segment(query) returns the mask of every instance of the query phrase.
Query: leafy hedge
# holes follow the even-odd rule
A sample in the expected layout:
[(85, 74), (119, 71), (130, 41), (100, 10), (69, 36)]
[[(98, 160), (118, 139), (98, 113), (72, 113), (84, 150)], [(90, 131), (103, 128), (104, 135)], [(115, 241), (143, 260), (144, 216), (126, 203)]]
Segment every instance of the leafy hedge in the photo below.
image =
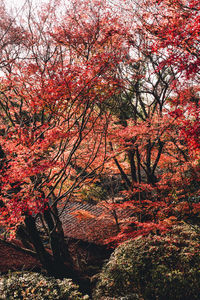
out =
[(78, 286), (73, 283), (71, 279), (65, 279), (61, 280), (50, 277), (46, 277), (38, 273), (28, 272), (16, 272), (5, 275), (0, 278), (0, 299), (12, 300), (15, 299), (20, 300), (18, 299), (27, 300), (33, 299), (42, 300), (50, 300), (48, 299), (57, 300), (86, 300), (90, 298), (87, 296), (83, 296), (78, 290)]
[(136, 299), (155, 300), (183, 300), (200, 299), (200, 253), (199, 234), (186, 225), (181, 225), (174, 227), (173, 231), (164, 236), (156, 235), (150, 235), (146, 237), (140, 237), (135, 240), (128, 241), (117, 248), (106, 265), (104, 267), (100, 275), (94, 295), (94, 299), (106, 299), (106, 297), (120, 297), (132, 294), (132, 300)]

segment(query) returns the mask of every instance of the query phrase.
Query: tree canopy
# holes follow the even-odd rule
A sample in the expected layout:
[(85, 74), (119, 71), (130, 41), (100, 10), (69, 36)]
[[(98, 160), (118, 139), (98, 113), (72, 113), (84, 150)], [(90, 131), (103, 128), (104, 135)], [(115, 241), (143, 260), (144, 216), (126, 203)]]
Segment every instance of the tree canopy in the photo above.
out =
[[(106, 200), (99, 202), (110, 210), (130, 208), (133, 215), (118, 225), (119, 234), (112, 239), (117, 243), (129, 238), (147, 234), (153, 231), (160, 232), (167, 230), (171, 224), (183, 219), (191, 223), (199, 224), (200, 138), (199, 74), (200, 60), (199, 55), (200, 3), (194, 0), (158, 1), (139, 0), (125, 1), (119, 6), (111, 1), (83, 0), (74, 0), (65, 5), (57, 0), (33, 9), (29, 0), (24, 9), (24, 13), (15, 17), (8, 13), (1, 1), (0, 38), (0, 172), (0, 226), (4, 228), (8, 238), (12, 238), (16, 235), (22, 239), (24, 246), (36, 252), (41, 262), (50, 274), (59, 276), (67, 272), (63, 261), (69, 258), (60, 217), (68, 201), (83, 201), (83, 190), (96, 187), (107, 191)], [(115, 180), (112, 184), (113, 177), (120, 182), (118, 189)], [(121, 201), (115, 201), (115, 197), (120, 197)], [(47, 243), (51, 251), (46, 248)]]

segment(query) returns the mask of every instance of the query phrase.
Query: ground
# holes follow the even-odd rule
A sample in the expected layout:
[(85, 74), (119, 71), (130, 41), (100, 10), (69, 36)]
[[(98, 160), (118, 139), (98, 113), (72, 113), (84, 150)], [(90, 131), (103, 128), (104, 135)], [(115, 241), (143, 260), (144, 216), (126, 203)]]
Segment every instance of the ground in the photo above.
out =
[(16, 244), (16, 246), (10, 245), (6, 242), (0, 239), (0, 258), (1, 256), (0, 263), (0, 274), (8, 272), (9, 270), (13, 271), (26, 270), (30, 270), (35, 271), (40, 270), (41, 265), (37, 259), (31, 255), (19, 249), (18, 248)]

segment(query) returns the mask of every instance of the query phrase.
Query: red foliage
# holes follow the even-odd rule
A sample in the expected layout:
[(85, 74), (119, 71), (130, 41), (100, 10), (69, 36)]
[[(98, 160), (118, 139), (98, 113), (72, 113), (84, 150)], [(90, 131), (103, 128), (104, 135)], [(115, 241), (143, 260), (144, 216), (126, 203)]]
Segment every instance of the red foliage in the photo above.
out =
[[(117, 11), (115, 6), (102, 1), (72, 1), (62, 14), (49, 4), (35, 16), (31, 11), (23, 26), (13, 22), (2, 7), (3, 20), (0, 24), (4, 37), (0, 42), (1, 60), (1, 83), (0, 116), (1, 120), (0, 143), (2, 148), (1, 159), (0, 223), (13, 237), (19, 224), (26, 224), (26, 220), (40, 216), (44, 223), (44, 231), (52, 242), (51, 235), (61, 233), (60, 224), (60, 217), (56, 206), (64, 207), (69, 198), (76, 198), (83, 185), (102, 179), (99, 175), (104, 172), (104, 176), (120, 173), (122, 179), (124, 203), (119, 205), (120, 209), (131, 206), (134, 217), (124, 219), (121, 225), (121, 232), (117, 239), (121, 240), (150, 232), (168, 229), (171, 223), (181, 218), (197, 215), (199, 207), (195, 202), (199, 194), (199, 154), (200, 146), (199, 89), (198, 80), (200, 63), (199, 50), (199, 2), (192, 0), (186, 2), (181, 0), (141, 1), (132, 5), (124, 0), (126, 10)], [(80, 212), (75, 213), (80, 220), (94, 217)], [(112, 203), (114, 209), (119, 206)]]
[(174, 64), (180, 71), (184, 71), (187, 77), (195, 77), (199, 72), (200, 65), (199, 46), (200, 41), (199, 37), (200, 23), (200, 17), (199, 13), (200, 7), (199, 1), (193, 0), (185, 1), (181, 0), (173, 1), (164, 0), (160, 1), (151, 1), (148, 5), (154, 7), (153, 18), (153, 24), (146, 23), (146, 27), (155, 37), (155, 43), (152, 48), (155, 52), (162, 48), (168, 52), (169, 57), (163, 63)]

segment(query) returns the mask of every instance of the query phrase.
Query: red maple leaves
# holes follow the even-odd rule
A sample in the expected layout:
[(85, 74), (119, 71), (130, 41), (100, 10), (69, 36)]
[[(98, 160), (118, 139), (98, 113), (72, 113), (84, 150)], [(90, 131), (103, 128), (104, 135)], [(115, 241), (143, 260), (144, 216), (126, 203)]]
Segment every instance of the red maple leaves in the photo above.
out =
[(134, 215), (122, 228), (126, 228), (123, 232), (123, 238), (165, 228), (174, 221), (182, 218), (187, 214), (196, 214), (198, 210), (198, 203), (191, 203), (191, 199), (197, 197), (199, 192), (199, 151), (200, 147), (199, 98), (199, 33), (200, 25), (198, 1), (141, 1), (130, 8), (125, 0), (126, 10), (116, 13), (115, 6), (97, 1), (73, 1), (62, 16), (54, 7), (34, 16), (31, 12), (23, 26), (12, 21), (2, 8), (5, 23), (0, 22), (0, 29), (4, 36), (1, 40), (0, 50), (2, 54), (0, 65), (2, 73), (1, 80), (0, 116), (1, 120), (0, 144), (2, 148), (1, 181), (1, 191), (0, 200), (2, 201), (0, 222), (3, 226), (14, 229), (25, 220), (27, 215), (44, 215), (44, 210), (48, 208), (53, 219), (53, 223), (57, 231), (59, 217), (55, 212), (55, 206), (63, 204), (72, 197), (76, 198), (83, 185), (98, 180), (102, 185), (101, 172), (104, 176), (120, 174), (123, 187), (120, 191), (124, 198), (121, 208), (131, 207)]

